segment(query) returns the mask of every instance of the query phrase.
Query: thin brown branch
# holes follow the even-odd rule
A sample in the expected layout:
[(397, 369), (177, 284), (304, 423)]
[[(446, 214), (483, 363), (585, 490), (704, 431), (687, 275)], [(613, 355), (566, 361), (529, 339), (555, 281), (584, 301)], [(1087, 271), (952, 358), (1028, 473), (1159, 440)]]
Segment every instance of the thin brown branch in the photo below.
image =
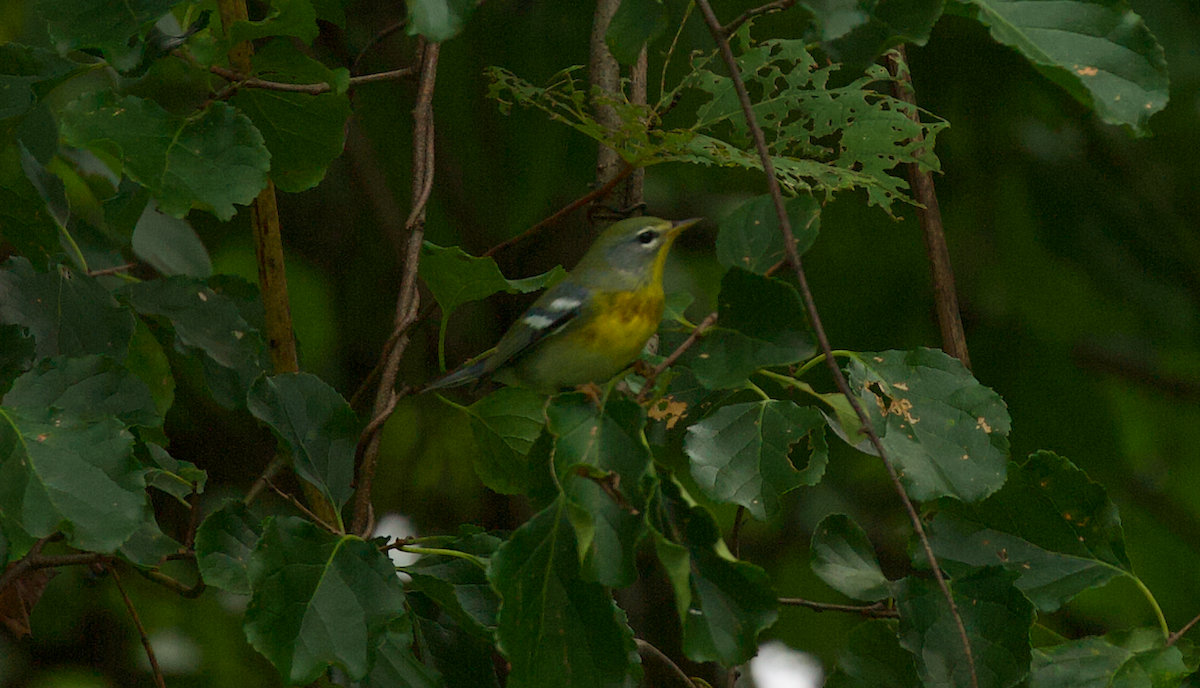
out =
[(779, 598), (779, 603), (784, 606), (801, 606), (819, 612), (831, 611), (857, 614), (869, 618), (899, 618), (899, 610), (882, 602), (878, 602), (870, 605), (852, 605), (823, 603), (800, 598)]
[(116, 568), (109, 564), (107, 567), (113, 578), (115, 584), (133, 621), (138, 632), (152, 670), (156, 686), (160, 688), (165, 688), (165, 681), (153, 649), (144, 627), (122, 583)]
[(613, 177), (598, 188), (572, 202), (555, 213), (536, 224), (521, 234), (501, 242), (482, 254), (483, 257), (491, 257), (537, 234), (546, 228), (555, 224), (567, 216), (588, 205), (610, 194), (614, 187), (637, 170), (627, 162), (622, 169)]
[(88, 271), (87, 275), (91, 277), (95, 277), (115, 274), (127, 271), (137, 266), (136, 262), (131, 262), (122, 265), (106, 268)]
[(389, 26), (375, 34), (363, 47), (356, 56), (350, 69), (352, 74), (356, 74), (362, 60), (368, 52), (388, 38), (404, 28), (407, 24), (407, 18)]
[(919, 514), (905, 491), (895, 467), (884, 448), (869, 418), (852, 392), (834, 356), (822, 323), (797, 250), (795, 240), (763, 132), (757, 121), (750, 98), (730, 47), (708, 0), (696, 0), (730, 74), (749, 129), (758, 152), (783, 235), (785, 254), (793, 268), (810, 322), (838, 388), (853, 408), (877, 454), (885, 466), (896, 492), (905, 508), (933, 574), (954, 618), (967, 662), (973, 688), (978, 688), (978, 677), (973, 653), (962, 617), (927, 537)]
[(1167, 640), (1166, 644), (1167, 648), (1173, 645), (1187, 632), (1200, 621), (1200, 615), (1197, 615), (1178, 631), (1171, 633)]
[(644, 658), (651, 658), (658, 662), (665, 667), (678, 684), (686, 688), (693, 688), (697, 686), (678, 665), (654, 645), (640, 638), (634, 638), (639, 654)]
[(642, 389), (637, 398), (638, 403), (643, 403), (648, 397), (658, 376), (672, 365), (706, 333), (717, 322), (718, 314), (714, 310), (706, 318), (697, 325), (687, 339), (678, 346), (675, 350), (656, 366), (647, 377)]
[(440, 46), (436, 43), (426, 44), (421, 41), (421, 74), (413, 117), (413, 171), (412, 208), (406, 224), (409, 234), (393, 329), (385, 354), (386, 362), (381, 373), (368, 435), (364, 430), (359, 443), (366, 439), (356, 481), (356, 498), (351, 531), (363, 535), (372, 521), (371, 490), (378, 457), (382, 424), (395, 408), (397, 397), (395, 384), (400, 362), (408, 342), (408, 329), (416, 321), (419, 310), (419, 294), (416, 283), (425, 225), (425, 208), (432, 191), (434, 172), (434, 124), (432, 106)]
[(53, 539), (61, 538), (61, 534), (55, 533), (37, 540), (27, 554), (0, 575), (0, 592), (2, 592), (26, 572), (34, 568), (33, 561), (37, 558), (45, 545)]
[(343, 535), (337, 528), (328, 523), (310, 510), (294, 496), (284, 491), (268, 480), (266, 484), (268, 488), (291, 504), (308, 518), (321, 527), (332, 534), (337, 535)]
[[(970, 370), (971, 365), (956, 294), (955, 280), (931, 171), (922, 171), (916, 161), (905, 164), (913, 195), (918, 202), (917, 215), (924, 237), (933, 284), (936, 309), (944, 350), (961, 361)], [(920, 119), (904, 48), (902, 44), (888, 55), (888, 65), (895, 79), (891, 84), (893, 96), (909, 105), (908, 117), (919, 124)], [(922, 141), (924, 136), (918, 135), (915, 140)]]
[(194, 585), (189, 586), (166, 574), (156, 569), (136, 569), (143, 577), (187, 599), (193, 599), (199, 597), (206, 589), (206, 585), (200, 577)]
[(771, 13), (781, 12), (790, 8), (796, 3), (796, 0), (777, 0), (749, 10), (721, 28), (722, 34), (727, 37), (735, 32), (747, 21), (755, 17)]
[[(307, 84), (298, 84), (270, 81), (251, 76), (241, 72), (215, 65), (208, 66), (208, 71), (228, 81), (237, 88), (259, 89), (313, 95), (319, 95), (335, 91), (333, 86), (326, 82)], [(365, 84), (409, 78), (417, 71), (413, 66), (399, 69), (353, 77), (348, 81), (351, 88)]]
[(245, 506), (252, 504), (266, 487), (268, 482), (272, 479), (287, 465), (290, 455), (286, 453), (277, 453), (247, 493), (243, 501)]

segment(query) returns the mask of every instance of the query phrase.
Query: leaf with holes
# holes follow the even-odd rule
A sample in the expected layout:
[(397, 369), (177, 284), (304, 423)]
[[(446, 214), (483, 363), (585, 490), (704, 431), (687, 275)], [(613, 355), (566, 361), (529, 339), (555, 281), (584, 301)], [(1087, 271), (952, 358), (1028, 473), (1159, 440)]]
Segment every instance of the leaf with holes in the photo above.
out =
[[(743, 505), (754, 517), (763, 520), (779, 515), (781, 496), (798, 487), (815, 485), (823, 475), (829, 457), (824, 437), (825, 419), (816, 409), (800, 407), (792, 402), (769, 399), (723, 407), (711, 416), (689, 427), (684, 448), (691, 461), (691, 474), (707, 496), (716, 501)], [(792, 459), (792, 446), (807, 439), (808, 461), (801, 470)]]
[(906, 351), (862, 352), (854, 357), (848, 367), (848, 382), (871, 420), (910, 497), (922, 501), (948, 496), (967, 502), (979, 501), (997, 490), (1004, 483), (1011, 421), (1006, 405), (994, 391), (980, 384), (958, 360), (932, 348)]

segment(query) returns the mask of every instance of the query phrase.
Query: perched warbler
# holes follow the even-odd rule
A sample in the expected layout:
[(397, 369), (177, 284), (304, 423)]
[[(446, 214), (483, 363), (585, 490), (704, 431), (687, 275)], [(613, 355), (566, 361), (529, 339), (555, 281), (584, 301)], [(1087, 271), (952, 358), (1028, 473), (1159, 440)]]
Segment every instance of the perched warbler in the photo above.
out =
[(491, 375), (495, 380), (549, 394), (580, 385), (606, 382), (636, 359), (658, 327), (665, 304), (662, 282), (665, 260), (677, 234), (699, 222), (699, 218), (676, 222), (650, 217), (636, 217), (617, 222), (603, 232), (571, 272), (543, 295), (511, 326), (488, 357), (432, 382), (425, 390), (457, 386)]

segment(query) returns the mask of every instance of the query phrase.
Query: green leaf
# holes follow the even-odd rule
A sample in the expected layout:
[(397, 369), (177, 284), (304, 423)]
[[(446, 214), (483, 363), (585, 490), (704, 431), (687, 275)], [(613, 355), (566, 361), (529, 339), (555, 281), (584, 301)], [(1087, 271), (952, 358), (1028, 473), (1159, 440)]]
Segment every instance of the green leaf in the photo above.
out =
[(165, 557), (178, 553), (184, 549), (180, 543), (163, 533), (156, 521), (152, 505), (147, 501), (143, 507), (143, 518), (140, 527), (121, 545), (119, 552), (126, 560), (141, 568), (156, 568), (162, 565)]
[(163, 491), (173, 496), (186, 506), (190, 506), (188, 499), (191, 494), (203, 493), (207, 478), (207, 473), (190, 462), (176, 459), (169, 454), (167, 450), (153, 443), (146, 445), (153, 467), (146, 472), (147, 485)]
[(821, 40), (833, 60), (841, 63), (851, 72), (860, 72), (887, 49), (906, 43), (925, 46), (934, 25), (941, 16), (945, 0), (870, 0), (862, 3), (808, 2), (802, 3), (816, 14)]
[(402, 621), (394, 626), (401, 626), (400, 630), (391, 627), (383, 634), (371, 672), (366, 681), (361, 684), (362, 688), (435, 688), (446, 685), (438, 672), (422, 663), (414, 654), (412, 650), (414, 636), (409, 618), (405, 617)]
[(553, 460), (578, 543), (582, 578), (615, 587), (627, 586), (637, 579), (636, 555), (637, 543), (645, 532), (644, 511), (646, 505), (645, 482), (651, 478), (651, 453), (643, 435), (645, 415), (640, 406), (628, 399), (610, 397), (604, 409), (598, 409), (595, 401), (580, 392), (553, 397), (547, 410), (548, 430), (555, 438)]
[(10, 388), (13, 381), (32, 366), (35, 355), (35, 341), (29, 334), (27, 329), (19, 325), (11, 324), (0, 324), (0, 396), (6, 393)]
[(248, 566), (253, 595), (246, 613), (244, 629), (251, 645), (269, 659), (289, 683), (306, 684), (316, 680), (329, 665), (339, 665), (353, 681), (367, 676), (383, 632), (403, 614), (404, 594), (391, 562), (374, 546), (354, 536), (335, 536), (298, 517), (269, 518)]
[(140, 319), (136, 319), (135, 329), (124, 364), (125, 368), (138, 377), (145, 383), (153, 399), (156, 413), (160, 417), (164, 417), (173, 404), (174, 398), (175, 383), (165, 351), (147, 325)]
[[(1029, 633), (1034, 617), (1033, 605), (1013, 585), (1016, 575), (996, 567), (988, 567), (949, 583), (971, 646), (980, 688), (1009, 688), (1018, 684), (1028, 675), (1031, 655)], [(901, 644), (915, 656), (918, 673), (925, 688), (957, 688), (970, 685), (969, 668), (958, 629), (942, 591), (934, 581), (910, 577), (896, 583), (894, 587), (897, 605), (901, 614), (900, 631)]]
[(470, 416), (471, 428), (479, 450), (473, 458), (476, 473), (487, 487), (502, 494), (522, 494), (528, 489), (531, 479), (531, 471), (545, 468), (530, 465), (530, 449), (543, 429), (545, 396), (517, 387), (502, 387), (463, 410)]
[(110, 92), (86, 94), (64, 107), (61, 124), (63, 138), (69, 145), (115, 151), (129, 177), (150, 189), (163, 212), (181, 218), (192, 208), (207, 210), (223, 221), (231, 219), (236, 211), (234, 204), (248, 205), (266, 185), (270, 157), (262, 136), (247, 117), (225, 103), (217, 101), (201, 112), (186, 118), (170, 114), (155, 102), (131, 96), (119, 97)]
[(95, 421), (107, 416), (114, 416), (126, 425), (160, 426), (163, 419), (158, 413), (146, 383), (110, 358), (95, 355), (79, 358), (55, 357), (41, 360), (34, 368), (17, 379), (12, 388), (4, 397), (4, 405), (11, 407), (47, 407), (67, 411), (84, 421)]
[(419, 273), (429, 288), (442, 310), (444, 319), (461, 304), (484, 299), (498, 292), (517, 293), (529, 293), (554, 284), (567, 273), (560, 265), (539, 276), (516, 280), (505, 279), (493, 259), (470, 256), (456, 246), (443, 248), (426, 241), (423, 245)]
[(683, 632), (683, 651), (693, 661), (718, 661), (727, 666), (745, 663), (757, 652), (757, 636), (778, 618), (778, 599), (764, 570), (750, 563), (735, 560), (721, 539), (718, 527), (711, 514), (692, 500), (673, 478), (662, 478), (656, 501), (650, 508), (657, 552), (675, 592), (676, 606)]
[(811, 567), (814, 573), (831, 587), (851, 598), (875, 602), (890, 597), (889, 582), (883, 573), (867, 535), (855, 522), (845, 515), (833, 514), (823, 519), (813, 533), (810, 551)]
[(64, 58), (49, 50), (10, 42), (0, 45), (0, 121), (23, 117), (29, 114), (37, 103), (53, 89), (68, 79), (94, 67)]
[[(725, 268), (738, 267), (761, 275), (785, 258), (784, 243), (773, 201), (768, 194), (749, 199), (721, 221), (716, 242), (716, 258)], [(819, 229), (820, 204), (809, 194), (786, 200), (785, 206), (796, 242), (796, 249), (799, 254), (806, 252), (816, 240)]]
[[(16, 250), (41, 269), (50, 265), (52, 256), (62, 251), (59, 241), (60, 228), (37, 189), (30, 181), (22, 168), (20, 152), (17, 145), (0, 145), (0, 237), (11, 243)], [(0, 94), (5, 87), (4, 81), (0, 79)]]
[(603, 585), (581, 579), (578, 548), (565, 499), (559, 499), (521, 526), (492, 558), (487, 576), (502, 599), (496, 632), (497, 646), (511, 662), (507, 688), (530, 688), (546, 686), (570, 686), (577, 688), (627, 687), (640, 678), (641, 669), (633, 637), (624, 615)]
[(207, 516), (196, 532), (195, 545), (197, 564), (202, 577), (206, 584), (232, 593), (248, 595), (252, 593), (248, 570), (250, 558), (262, 534), (261, 520), (251, 515), (242, 502), (234, 500), (227, 503)]
[(1179, 685), (1185, 677), (1195, 671), (1194, 661), (1189, 667), (1179, 646), (1166, 647), (1161, 631), (1154, 629), (1133, 629), (1128, 631), (1102, 637), (1090, 636), (1051, 647), (1034, 649), (1029, 684), (1031, 688), (1167, 688)]
[(121, 2), (112, 2), (108, 0), (38, 0), (38, 10), (47, 21), (51, 38), (63, 52), (80, 48), (101, 48), (106, 54), (127, 49), (131, 37), (137, 35), (142, 27), (152, 24), (168, 12), (180, 0), (129, 0)]
[(1045, 451), (1032, 454), (1024, 465), (1010, 464), (1008, 481), (996, 494), (974, 505), (948, 500), (939, 501), (928, 532), (935, 554), (946, 564), (956, 562), (970, 566), (1000, 565), (1019, 574), (1016, 584), (1042, 611), (1052, 612), (1084, 590), (1104, 584), (1122, 574), (1132, 575), (1118, 511), (1102, 487), (1066, 459)]
[(27, 408), (6, 408), (0, 408), (0, 511), (15, 516), (24, 532), (35, 538), (47, 537), (57, 531), (65, 533), (70, 544), (81, 549), (111, 554), (142, 525), (146, 498), (142, 469), (131, 453), (133, 438), (121, 422), (109, 416), (91, 423), (70, 412), (43, 407)]
[(245, 41), (274, 36), (293, 36), (299, 38), (306, 44), (311, 45), (320, 33), (316, 23), (317, 15), (311, 0), (271, 0), (270, 4), (271, 8), (266, 17), (259, 21), (240, 20), (231, 25), (229, 33), (231, 43), (236, 44)]
[[(691, 474), (707, 496), (716, 501), (743, 505), (754, 517), (763, 520), (779, 515), (781, 496), (798, 487), (815, 485), (823, 475), (829, 457), (824, 437), (825, 419), (816, 409), (796, 406), (793, 402), (769, 399), (723, 407), (711, 416), (688, 427), (684, 450), (691, 460)], [(807, 438), (809, 459), (804, 469), (798, 469), (790, 456), (793, 445)]]
[[(446, 555), (423, 555), (417, 562), (402, 569), (412, 578), (408, 588), (422, 592), (435, 602), (465, 630), (485, 640), (491, 641), (500, 601), (487, 579), (486, 571), (474, 561)], [(487, 561), (504, 541), (495, 535), (470, 529), (463, 526), (459, 536), (422, 540), (421, 546), (462, 551)]]
[[(828, 85), (839, 65), (818, 66), (802, 39), (762, 41), (756, 44), (750, 39), (748, 23), (735, 34), (739, 68), (750, 92), (761, 93), (752, 107), (765, 135), (779, 182), (793, 196), (821, 189), (828, 193), (858, 187), (867, 189), (869, 203), (889, 210), (893, 201), (906, 198), (901, 191), (908, 185), (888, 171), (907, 161), (934, 172), (940, 166), (933, 152), (933, 138), (948, 125), (943, 122), (917, 122), (909, 117), (914, 107), (880, 93), (877, 83), (892, 79), (880, 65), (869, 68), (867, 75), (839, 88)], [(715, 56), (694, 60), (692, 73), (682, 81), (680, 89), (694, 89), (709, 94), (710, 100), (697, 111), (698, 122), (691, 130), (699, 134), (675, 149), (670, 159), (761, 169), (730, 77), (705, 68), (722, 62)]]
[(336, 92), (314, 95), (284, 92), (266, 89), (242, 89), (229, 101), (248, 117), (263, 136), (265, 144), (271, 155), (271, 178), (281, 190), (296, 193), (312, 188), (322, 180), (330, 163), (343, 153), (345, 124), (350, 112), (349, 97), (338, 86), (349, 75), (335, 72), (300, 52), (287, 40), (275, 40), (256, 52), (253, 59), (254, 75), (267, 80), (286, 83), (328, 83)]
[(440, 43), (452, 38), (460, 33), (476, 7), (476, 0), (406, 0), (408, 11), (408, 35), (413, 36), (420, 35), (432, 42)]
[(246, 393), (257, 377), (269, 369), (266, 347), (259, 330), (246, 321), (246, 294), (241, 293), (249, 286), (217, 277), (206, 280), (177, 276), (128, 285), (123, 290), (131, 305), (142, 314), (160, 316), (169, 320), (175, 329), (176, 348), (185, 354), (197, 349), (204, 352), (203, 360), (214, 396), (223, 404), (230, 407), (244, 404)]
[(128, 309), (121, 307), (95, 279), (64, 266), (58, 266), (48, 273), (36, 273), (26, 258), (14, 257), (8, 260), (0, 271), (0, 322), (22, 325), (30, 330), (36, 341), (37, 356), (41, 358), (59, 355), (77, 357), (93, 354), (107, 355), (118, 361), (124, 360), (134, 329), (134, 316)]
[(914, 657), (900, 646), (898, 638), (898, 621), (877, 619), (858, 624), (848, 635), (846, 648), (838, 655), (838, 671), (831, 675), (826, 685), (830, 688), (921, 688), (921, 683), (914, 665)]
[(1074, 98), (1097, 113), (1105, 122), (1125, 126), (1140, 136), (1150, 135), (1149, 118), (1165, 107), (1169, 97), (1169, 82), (1164, 51), (1139, 15), (1133, 12), (1124, 0), (1035, 0), (1028, 2), (1015, 2), (1011, 0), (951, 0), (969, 8), (974, 17), (989, 28), (994, 39), (1019, 51), (1050, 79), (1060, 85)]
[(855, 356), (848, 367), (850, 386), (866, 410), (909, 495), (920, 502), (947, 495), (968, 502), (979, 501), (997, 490), (1004, 482), (1011, 420), (1004, 403), (994, 391), (978, 383), (961, 362), (938, 350), (921, 348), (910, 351), (862, 352)]
[(656, 40), (667, 31), (671, 17), (667, 6), (663, 0), (622, 0), (607, 29), (605, 40), (612, 55), (623, 65), (631, 65), (636, 61), (643, 46)]
[(261, 377), (252, 387), (247, 397), (247, 408), (254, 416), (267, 423), (290, 444), (293, 452), (293, 464), (298, 474), (316, 487), (339, 511), (353, 493), (354, 465), (355, 452), (361, 429), (358, 417), (339, 393), (318, 377), (304, 372)]
[(182, 275), (204, 279), (212, 275), (212, 264), (206, 249), (189, 222), (159, 212), (151, 205), (147, 205), (132, 234), (132, 249), (135, 255), (153, 267), (163, 276)]
[[(419, 591), (407, 596), (420, 630), (422, 656), (428, 668), (431, 663), (441, 674), (447, 687), (500, 688), (501, 684), (497, 676), (499, 666), (504, 664), (496, 661), (496, 650), (493, 638), (483, 639), (465, 630), (449, 615)], [(385, 683), (378, 688), (391, 688), (394, 683)]]
[(758, 275), (734, 266), (725, 273), (718, 299), (718, 327), (709, 332), (689, 357), (689, 364), (702, 384), (712, 389), (742, 387), (753, 372), (763, 367), (796, 363), (809, 357), (815, 350), (799, 295), (793, 287), (783, 282)]

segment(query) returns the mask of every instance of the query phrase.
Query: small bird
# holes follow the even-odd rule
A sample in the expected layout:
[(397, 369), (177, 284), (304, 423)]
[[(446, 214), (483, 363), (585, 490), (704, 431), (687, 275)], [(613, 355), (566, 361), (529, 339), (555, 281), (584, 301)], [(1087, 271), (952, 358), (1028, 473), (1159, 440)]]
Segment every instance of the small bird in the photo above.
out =
[(574, 269), (557, 284), (545, 292), (505, 333), (490, 356), (429, 383), (426, 391), (462, 385), (489, 375), (505, 384), (522, 386), (543, 394), (554, 394), (566, 388), (606, 382), (634, 362), (658, 327), (664, 307), (662, 280), (665, 261), (674, 239), (684, 230), (700, 222), (700, 218), (676, 222), (650, 217), (635, 217), (618, 222), (603, 231)]

